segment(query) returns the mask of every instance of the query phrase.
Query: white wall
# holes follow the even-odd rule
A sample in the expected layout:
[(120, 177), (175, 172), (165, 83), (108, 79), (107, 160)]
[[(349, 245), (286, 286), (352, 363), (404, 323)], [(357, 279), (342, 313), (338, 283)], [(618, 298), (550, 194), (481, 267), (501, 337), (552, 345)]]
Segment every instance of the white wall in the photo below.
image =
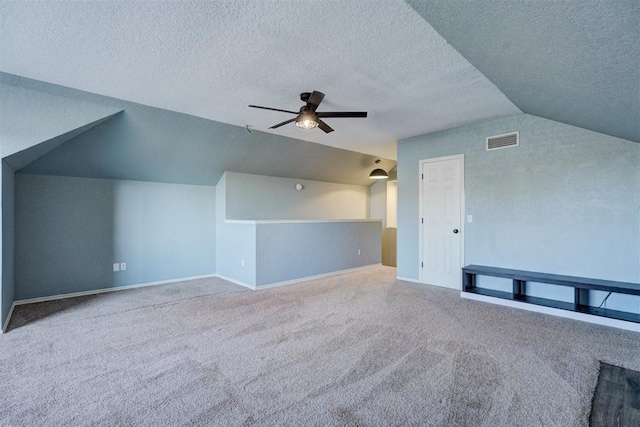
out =
[(386, 180), (377, 180), (370, 188), (370, 219), (381, 219), (383, 229), (387, 227), (387, 185)]

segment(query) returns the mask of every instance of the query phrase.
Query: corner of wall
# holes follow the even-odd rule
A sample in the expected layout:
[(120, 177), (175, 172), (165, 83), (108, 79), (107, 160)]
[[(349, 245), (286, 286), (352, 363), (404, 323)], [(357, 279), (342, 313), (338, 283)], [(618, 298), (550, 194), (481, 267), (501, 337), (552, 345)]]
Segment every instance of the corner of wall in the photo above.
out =
[(1, 242), (0, 247), (0, 253), (2, 261), (0, 265), (0, 326), (4, 329), (9, 318), (15, 297), (14, 262), (14, 255), (15, 237), (14, 222), (15, 214), (14, 209), (15, 177), (15, 173), (11, 167), (2, 159), (0, 183), (1, 192), (0, 197), (0, 238)]

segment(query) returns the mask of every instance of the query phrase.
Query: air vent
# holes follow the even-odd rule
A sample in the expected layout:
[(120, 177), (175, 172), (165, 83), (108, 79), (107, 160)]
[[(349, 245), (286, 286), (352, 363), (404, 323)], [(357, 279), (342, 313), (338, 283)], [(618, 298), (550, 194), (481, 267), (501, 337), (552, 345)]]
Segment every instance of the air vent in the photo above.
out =
[(519, 144), (519, 132), (514, 132), (512, 133), (499, 135), (495, 136), (487, 137), (486, 140), (487, 145), (486, 148), (487, 151), (518, 146)]

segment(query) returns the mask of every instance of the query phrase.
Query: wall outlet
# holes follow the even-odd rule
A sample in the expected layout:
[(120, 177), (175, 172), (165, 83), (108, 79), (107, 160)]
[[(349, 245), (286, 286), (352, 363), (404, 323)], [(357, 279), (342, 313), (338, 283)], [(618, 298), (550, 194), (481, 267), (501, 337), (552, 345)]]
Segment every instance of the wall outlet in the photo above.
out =
[(116, 272), (120, 271), (120, 263), (113, 263), (113, 271)]
[(121, 264), (120, 262), (120, 270), (123, 271), (127, 270), (127, 264), (126, 262), (122, 262)]
[(467, 221), (468, 223), (472, 223), (473, 219), (472, 215), (467, 215)]
[(361, 249), (358, 249), (357, 251), (357, 255), (360, 256), (361, 256)]
[(241, 259), (241, 267), (245, 267), (245, 260), (243, 259)]

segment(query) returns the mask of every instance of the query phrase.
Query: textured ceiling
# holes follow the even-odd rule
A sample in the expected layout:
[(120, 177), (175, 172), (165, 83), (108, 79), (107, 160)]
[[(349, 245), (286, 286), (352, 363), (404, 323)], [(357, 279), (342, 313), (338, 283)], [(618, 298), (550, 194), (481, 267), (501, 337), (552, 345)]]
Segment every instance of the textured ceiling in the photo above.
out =
[(445, 39), (486, 76), (523, 112), (634, 141), (640, 142), (640, 0), (579, 0), (569, 1), (547, 0), (525, 1), (503, 0), (407, 0)]
[[(0, 5), (0, 71), (205, 118), (323, 144), (396, 159), (396, 140), (490, 118), (520, 113), (508, 98), (453, 48), (413, 9), (402, 0), (378, 0), (346, 1), (320, 0), (307, 4), (288, 1), (224, 1), (164, 2), (116, 1), (82, 2), (58, 1), (38, 2), (1, 0)], [(326, 97), (319, 110), (367, 110), (368, 119), (326, 119), (336, 132), (325, 134), (319, 130), (303, 131), (291, 124), (272, 131), (267, 127), (292, 117), (288, 114), (251, 109), (246, 105), (256, 104), (291, 110), (300, 109), (299, 92), (321, 90)]]

